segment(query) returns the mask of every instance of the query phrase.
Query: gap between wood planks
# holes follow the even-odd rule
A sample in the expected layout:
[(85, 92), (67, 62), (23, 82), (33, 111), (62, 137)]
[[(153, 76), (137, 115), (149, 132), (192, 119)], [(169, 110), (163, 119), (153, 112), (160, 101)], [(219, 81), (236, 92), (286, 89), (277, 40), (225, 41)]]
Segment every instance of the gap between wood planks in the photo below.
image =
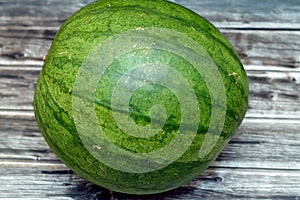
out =
[[(272, 124), (276, 123), (293, 124), (300, 124), (300, 118), (298, 117), (279, 117), (277, 118), (265, 116), (265, 117), (246, 116), (243, 122), (244, 123), (268, 123)], [(0, 117), (3, 116), (10, 117), (8, 116), (15, 117), (27, 117), (33, 119), (35, 118), (33, 110), (12, 110), (6, 109), (8, 110), (3, 109), (5, 110), (0, 110)]]
[[(0, 62), (0, 70), (12, 70), (19, 71), (17, 70), (24, 71), (39, 71), (41, 70), (43, 65), (43, 61), (31, 60), (10, 60), (2, 59)], [(299, 72), (300, 74), (300, 64), (299, 62), (299, 67), (293, 68), (288, 68), (283, 66), (263, 65), (254, 65), (248, 64), (250, 65), (243, 65), (246, 71), (253, 71), (272, 72)]]

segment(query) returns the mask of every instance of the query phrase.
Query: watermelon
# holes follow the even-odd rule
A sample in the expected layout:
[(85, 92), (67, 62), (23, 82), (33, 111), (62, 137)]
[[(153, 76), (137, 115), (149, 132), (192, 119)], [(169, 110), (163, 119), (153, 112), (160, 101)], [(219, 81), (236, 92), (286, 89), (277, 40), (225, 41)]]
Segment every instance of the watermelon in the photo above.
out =
[(34, 99), (34, 108), (36, 120), (40, 130), (51, 149), (67, 166), (83, 178), (93, 183), (114, 191), (131, 194), (151, 194), (163, 192), (179, 187), (195, 178), (211, 164), (230, 140), (244, 118), (248, 103), (248, 82), (246, 73), (236, 52), (228, 40), (208, 21), (194, 12), (179, 5), (163, 0), (146, 0), (142, 2), (137, 0), (99, 0), (88, 5), (79, 10), (64, 23), (58, 32), (51, 46), (37, 82)]

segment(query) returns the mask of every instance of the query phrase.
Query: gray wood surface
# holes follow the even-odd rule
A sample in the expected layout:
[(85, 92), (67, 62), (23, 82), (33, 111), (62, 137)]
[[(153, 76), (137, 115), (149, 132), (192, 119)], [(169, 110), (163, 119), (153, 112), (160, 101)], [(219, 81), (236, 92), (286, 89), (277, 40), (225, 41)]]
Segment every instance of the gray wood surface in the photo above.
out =
[(165, 199), (248, 199), (300, 199), (300, 0), (273, 1), (241, 0), (243, 1), (227, 0), (196, 1), (176, 0), (172, 1), (185, 6), (205, 17), (218, 27), (236, 48), (248, 73), (250, 84), (250, 96), (249, 109), (243, 123), (229, 144), (222, 152), (216, 161), (202, 174), (192, 182), (175, 190), (162, 194), (146, 196), (136, 196), (113, 193), (92, 184), (80, 178), (59, 161), (49, 148), (40, 134), (34, 118), (33, 109), (33, 94), (38, 75), (43, 63), (42, 58), (46, 53), (56, 32), (67, 17), (92, 0), (76, 0), (72, 1), (62, 0), (0, 0), (0, 198), (7, 199)]

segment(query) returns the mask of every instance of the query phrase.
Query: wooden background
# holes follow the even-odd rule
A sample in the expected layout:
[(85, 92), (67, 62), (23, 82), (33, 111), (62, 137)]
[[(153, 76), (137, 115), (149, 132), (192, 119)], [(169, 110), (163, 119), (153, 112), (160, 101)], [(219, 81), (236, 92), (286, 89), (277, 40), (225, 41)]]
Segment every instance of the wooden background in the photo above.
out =
[(224, 149), (218, 159), (202, 174), (196, 179), (187, 185), (172, 191), (162, 194), (147, 196), (135, 196), (113, 193), (82, 180), (57, 159), (46, 144), (37, 127), (33, 112), (33, 94), (38, 75), (43, 64), (42, 59), (46, 53), (56, 32), (65, 19), (78, 9), (92, 1), (86, 0), (0, 0), (0, 198), (47, 199), (164, 199), (172, 200), (177, 199), (223, 199), (234, 198), (241, 199), (245, 198), (258, 199), (300, 199), (300, 0), (275, 0), (271, 1), (245, 0), (203, 0), (199, 1), (179, 0), (174, 1), (195, 11), (208, 19), (220, 29), (236, 48), (248, 73), (250, 84), (250, 103), (246, 118), (229, 145)]

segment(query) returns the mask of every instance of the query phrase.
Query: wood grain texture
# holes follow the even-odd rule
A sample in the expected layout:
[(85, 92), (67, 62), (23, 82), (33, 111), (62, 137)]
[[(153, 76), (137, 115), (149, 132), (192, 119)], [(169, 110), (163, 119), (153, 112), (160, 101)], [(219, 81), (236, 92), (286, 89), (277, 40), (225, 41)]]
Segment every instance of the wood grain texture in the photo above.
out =
[(218, 27), (231, 42), (238, 52), (247, 71), (250, 84), (250, 96), (249, 109), (243, 123), (231, 141), (210, 168), (190, 183), (175, 190), (162, 194), (146, 196), (136, 196), (113, 193), (90, 183), (80, 178), (66, 167), (49, 148), (39, 131), (34, 118), (33, 109), (33, 95), (36, 82), (43, 63), (42, 58), (47, 52), (52, 40), (62, 23), (74, 12), (92, 0), (76, 0), (72, 1), (56, 0), (0, 0), (0, 199), (129, 199), (173, 199), (254, 199), (299, 199), (300, 195), (300, 25), (300, 2), (296, 0), (278, 1), (259, 1), (255, 0), (245, 1), (226, 0), (196, 1), (172, 0), (189, 8), (202, 15)]
[(211, 21), (216, 25), (223, 28), (245, 29), (264, 30), (278, 30), (283, 29), (299, 31), (300, 25), (299, 23), (300, 19), (300, 15), (298, 11), (300, 10), (300, 5), (299, 1), (295, 0), (288, 0), (284, 1), (276, 0), (259, 1), (255, 0), (240, 0), (242, 1), (229, 0), (219, 1), (215, 0), (209, 1), (197, 1), (175, 0), (171, 0), (174, 2), (182, 5), (193, 10), (198, 13), (202, 15)]

